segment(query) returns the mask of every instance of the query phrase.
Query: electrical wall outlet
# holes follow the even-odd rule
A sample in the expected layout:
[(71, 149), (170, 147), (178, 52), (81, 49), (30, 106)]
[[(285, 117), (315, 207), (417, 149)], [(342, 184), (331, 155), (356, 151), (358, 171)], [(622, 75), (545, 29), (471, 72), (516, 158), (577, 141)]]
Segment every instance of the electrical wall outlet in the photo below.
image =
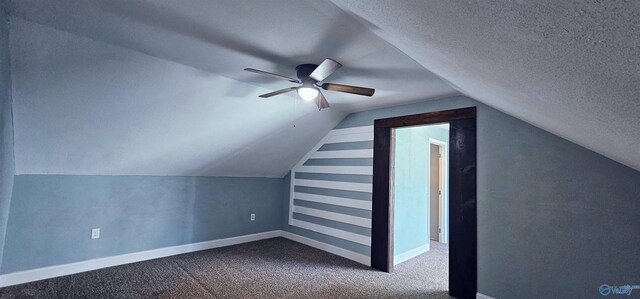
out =
[(250, 215), (250, 219), (251, 221), (255, 221), (255, 213), (251, 213)]
[(95, 228), (91, 230), (91, 239), (99, 239), (100, 237), (100, 228)]

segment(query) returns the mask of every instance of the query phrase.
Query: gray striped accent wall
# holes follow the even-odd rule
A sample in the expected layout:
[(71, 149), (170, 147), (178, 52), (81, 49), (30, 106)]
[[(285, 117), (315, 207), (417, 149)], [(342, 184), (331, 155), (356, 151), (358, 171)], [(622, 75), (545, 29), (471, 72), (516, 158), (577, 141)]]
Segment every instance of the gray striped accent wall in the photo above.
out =
[(288, 224), (313, 234), (304, 234), (322, 243), (322, 238), (314, 237), (320, 234), (345, 241), (331, 244), (349, 252), (346, 257), (364, 264), (370, 265), (371, 224), (372, 173), (373, 158), (373, 125), (332, 130), (292, 169)]

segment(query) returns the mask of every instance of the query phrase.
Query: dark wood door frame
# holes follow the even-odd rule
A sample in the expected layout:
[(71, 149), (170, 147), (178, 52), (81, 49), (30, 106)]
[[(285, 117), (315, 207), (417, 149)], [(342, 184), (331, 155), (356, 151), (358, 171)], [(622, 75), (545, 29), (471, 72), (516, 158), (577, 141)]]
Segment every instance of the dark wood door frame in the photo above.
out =
[(371, 254), (371, 266), (382, 271), (393, 272), (393, 242), (393, 210), (392, 181), (390, 171), (393, 148), (393, 128), (442, 123), (450, 123), (449, 150), (449, 294), (459, 298), (475, 298), (477, 290), (477, 264), (476, 167), (476, 107), (466, 108), (374, 120), (374, 145)]

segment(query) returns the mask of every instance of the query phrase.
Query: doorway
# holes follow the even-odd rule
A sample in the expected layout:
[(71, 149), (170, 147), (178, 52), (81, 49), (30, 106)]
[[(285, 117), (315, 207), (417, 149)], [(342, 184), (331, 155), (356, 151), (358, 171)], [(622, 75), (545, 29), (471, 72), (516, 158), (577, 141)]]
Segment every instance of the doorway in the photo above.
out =
[[(447, 154), (442, 149), (447, 147), (449, 139), (449, 123), (444, 123), (397, 128), (393, 129), (393, 151), (391, 160), (390, 175), (393, 182), (390, 194), (393, 198), (394, 206), (394, 240), (394, 265), (398, 265), (407, 261), (417, 259), (434, 259), (447, 265), (448, 251), (446, 246), (437, 246), (446, 244), (440, 234), (445, 233), (448, 222), (444, 214), (444, 207), (447, 201), (445, 187), (444, 160)], [(442, 281), (446, 281), (447, 273), (441, 273)], [(435, 245), (438, 249), (436, 254), (431, 245)]]
[(442, 123), (448, 123), (450, 128), (448, 153), (449, 161), (447, 169), (449, 182), (449, 208), (446, 212), (449, 222), (448, 242), (449, 246), (449, 295), (460, 298), (475, 298), (477, 290), (477, 236), (476, 195), (477, 191), (476, 178), (476, 107), (467, 108), (374, 120), (374, 145), (372, 213), (371, 267), (387, 272), (392, 272), (394, 265), (394, 208), (392, 167), (395, 129), (405, 127)]

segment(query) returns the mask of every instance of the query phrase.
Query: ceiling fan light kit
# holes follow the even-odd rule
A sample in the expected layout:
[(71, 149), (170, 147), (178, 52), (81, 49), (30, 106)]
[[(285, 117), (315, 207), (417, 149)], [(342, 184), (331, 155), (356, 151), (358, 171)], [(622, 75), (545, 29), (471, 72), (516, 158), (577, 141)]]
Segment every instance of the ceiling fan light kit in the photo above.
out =
[(318, 96), (319, 92), (318, 88), (312, 87), (304, 87), (304, 86), (297, 89), (298, 94), (303, 100), (310, 101), (314, 99)]
[(250, 68), (246, 68), (243, 70), (255, 73), (272, 76), (272, 77), (289, 81), (289, 82), (301, 84), (302, 86), (286, 88), (258, 96), (264, 98), (266, 98), (285, 93), (290, 92), (295, 90), (302, 99), (308, 101), (314, 100), (319, 110), (331, 107), (319, 88), (326, 90), (335, 91), (366, 96), (371, 96), (375, 93), (375, 89), (363, 87), (346, 85), (333, 83), (327, 83), (319, 84), (342, 66), (341, 64), (331, 59), (327, 58), (320, 65), (312, 64), (301, 64), (296, 67), (297, 79), (282, 75)]

